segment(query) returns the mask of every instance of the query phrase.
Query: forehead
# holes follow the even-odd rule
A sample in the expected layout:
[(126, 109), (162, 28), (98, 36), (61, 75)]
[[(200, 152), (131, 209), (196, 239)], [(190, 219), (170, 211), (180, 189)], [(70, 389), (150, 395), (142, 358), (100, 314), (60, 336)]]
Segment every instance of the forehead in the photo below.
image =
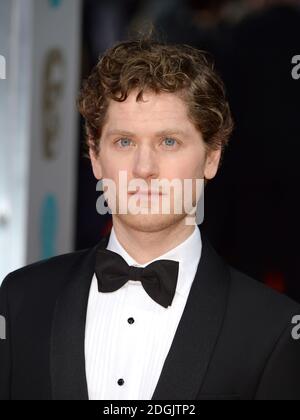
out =
[(177, 94), (171, 93), (162, 93), (144, 92), (142, 100), (136, 102), (137, 91), (132, 91), (124, 102), (110, 101), (107, 112), (106, 124), (107, 128), (113, 127), (116, 128), (124, 128), (124, 125), (129, 126), (137, 126), (162, 128), (165, 124), (170, 123), (178, 125), (186, 125), (190, 124), (188, 117), (188, 111), (186, 103)]

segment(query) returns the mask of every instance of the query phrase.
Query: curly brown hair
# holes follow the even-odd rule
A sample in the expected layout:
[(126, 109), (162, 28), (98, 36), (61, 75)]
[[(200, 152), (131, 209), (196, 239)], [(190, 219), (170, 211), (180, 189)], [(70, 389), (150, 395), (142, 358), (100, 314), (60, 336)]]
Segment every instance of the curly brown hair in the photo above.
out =
[(216, 149), (221, 148), (222, 152), (227, 144), (233, 128), (233, 122), (229, 105), (226, 97), (224, 85), (214, 68), (214, 64), (209, 54), (188, 45), (170, 45), (148, 38), (142, 38), (137, 40), (131, 40), (118, 43), (106, 51), (83, 84), (78, 100), (78, 108), (85, 121), (87, 151), (92, 150), (97, 157), (100, 150), (100, 138), (110, 100), (122, 102), (126, 100), (131, 91), (138, 89), (136, 101), (143, 100), (143, 91), (148, 90), (157, 93), (165, 92), (178, 94), (187, 104), (189, 117), (202, 134), (205, 143), (209, 148)]

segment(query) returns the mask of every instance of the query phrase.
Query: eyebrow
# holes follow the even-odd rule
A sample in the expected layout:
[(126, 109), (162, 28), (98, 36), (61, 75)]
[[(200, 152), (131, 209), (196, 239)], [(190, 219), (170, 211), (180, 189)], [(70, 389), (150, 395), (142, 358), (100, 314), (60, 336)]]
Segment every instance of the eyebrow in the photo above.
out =
[[(159, 136), (170, 135), (186, 135), (186, 133), (184, 131), (176, 129), (165, 129), (155, 133), (156, 138), (157, 137)], [(119, 130), (111, 130), (107, 132), (107, 136), (118, 135), (123, 135), (132, 137), (136, 137), (136, 134), (132, 132), (125, 130), (121, 130), (117, 129)]]

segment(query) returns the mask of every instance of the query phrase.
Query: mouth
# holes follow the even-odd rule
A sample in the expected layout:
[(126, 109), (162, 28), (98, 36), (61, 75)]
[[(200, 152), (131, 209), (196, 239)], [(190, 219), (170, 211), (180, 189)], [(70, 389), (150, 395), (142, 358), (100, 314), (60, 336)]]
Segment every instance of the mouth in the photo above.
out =
[(147, 196), (151, 197), (149, 196), (160, 196), (164, 195), (163, 193), (154, 191), (137, 191), (135, 192), (130, 192), (127, 194), (132, 195)]

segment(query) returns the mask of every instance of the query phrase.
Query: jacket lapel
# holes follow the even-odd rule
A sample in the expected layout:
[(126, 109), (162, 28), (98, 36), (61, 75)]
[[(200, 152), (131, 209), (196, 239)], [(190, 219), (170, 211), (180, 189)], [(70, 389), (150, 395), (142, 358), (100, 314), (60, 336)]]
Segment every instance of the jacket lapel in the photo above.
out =
[[(229, 270), (210, 245), (206, 238), (202, 234), (202, 253), (195, 278), (182, 316), (155, 390), (151, 400), (182, 400), (186, 399), (195, 400), (201, 389), (212, 354), (221, 329), (226, 307), (229, 284)], [(95, 247), (85, 252), (78, 260), (74, 266), (69, 279), (57, 301), (53, 319), (51, 339), (50, 362), (52, 389), (52, 399), (57, 400), (88, 400), (88, 392), (85, 368), (85, 328), (87, 308), (91, 281), (94, 274), (96, 253), (98, 247), (103, 249), (107, 247), (109, 235), (100, 241)]]
[(57, 400), (88, 400), (88, 392), (85, 368), (85, 329), (88, 300), (91, 282), (94, 274), (96, 254), (98, 247), (102, 247), (106, 248), (108, 241), (108, 237), (105, 237), (93, 248), (85, 252), (75, 264), (67, 282), (56, 303), (52, 326), (50, 357), (50, 366), (52, 389), (52, 399)]
[(200, 392), (204, 382), (209, 363), (212, 357), (216, 342), (221, 331), (222, 325), (224, 319), (230, 280), (228, 267), (216, 253), (204, 236), (202, 234), (202, 253), (195, 278), (183, 313), (157, 385), (151, 400), (195, 400)]

